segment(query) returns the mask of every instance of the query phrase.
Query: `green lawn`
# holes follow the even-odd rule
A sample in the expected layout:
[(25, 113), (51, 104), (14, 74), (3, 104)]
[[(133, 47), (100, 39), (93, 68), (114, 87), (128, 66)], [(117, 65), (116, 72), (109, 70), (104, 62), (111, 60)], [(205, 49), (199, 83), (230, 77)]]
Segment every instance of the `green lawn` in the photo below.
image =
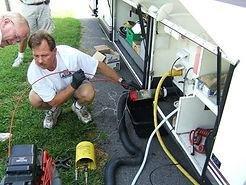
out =
[[(59, 170), (62, 180), (64, 185), (71, 185), (74, 179), (74, 162), (76, 145), (83, 140), (92, 141), (96, 146), (96, 140), (102, 139), (98, 137), (99, 132), (93, 124), (84, 125), (79, 121), (74, 113), (70, 110), (71, 101), (66, 103), (63, 107), (63, 112), (59, 118), (57, 126), (50, 130), (44, 129), (42, 128), (43, 112), (35, 109), (31, 107), (28, 101), (28, 95), (30, 88), (26, 78), (27, 69), (32, 59), (30, 49), (27, 50), (25, 56), (25, 63), (18, 68), (12, 68), (11, 66), (17, 54), (17, 46), (10, 46), (0, 50), (0, 86), (0, 132), (8, 132), (11, 124), (12, 124), (12, 132), (13, 136), (12, 141), (12, 145), (17, 144), (35, 144), (38, 148), (45, 149), (56, 159), (61, 158), (72, 157), (71, 164), (71, 168), (68, 170)], [(56, 27), (54, 35), (56, 39), (57, 45), (62, 44), (66, 44), (74, 47), (79, 48), (81, 36), (81, 26), (79, 20), (71, 18), (56, 18), (54, 19)], [(97, 145), (96, 149), (97, 159), (99, 161), (97, 171), (89, 172), (88, 184), (94, 184), (98, 185), (103, 184), (102, 175), (102, 167), (107, 156)], [(8, 152), (8, 141), (0, 142), (0, 179), (4, 176)]]

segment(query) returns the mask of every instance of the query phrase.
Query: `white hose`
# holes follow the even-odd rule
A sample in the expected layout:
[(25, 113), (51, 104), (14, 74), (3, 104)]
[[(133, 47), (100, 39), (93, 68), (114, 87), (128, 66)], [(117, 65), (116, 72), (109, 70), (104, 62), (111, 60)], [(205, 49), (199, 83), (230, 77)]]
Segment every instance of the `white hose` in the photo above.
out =
[(173, 111), (161, 121), (161, 122), (154, 130), (151, 134), (149, 138), (147, 143), (145, 152), (143, 161), (139, 169), (132, 182), (131, 185), (135, 185), (145, 165), (147, 158), (149, 150), (150, 145), (153, 137), (158, 129), (172, 116), (179, 110), (177, 109), (176, 109)]

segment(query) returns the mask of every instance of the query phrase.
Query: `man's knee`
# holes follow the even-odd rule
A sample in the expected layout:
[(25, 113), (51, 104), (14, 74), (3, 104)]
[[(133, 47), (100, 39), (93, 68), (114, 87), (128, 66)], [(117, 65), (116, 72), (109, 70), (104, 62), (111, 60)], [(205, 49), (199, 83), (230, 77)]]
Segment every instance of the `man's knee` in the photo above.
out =
[(75, 97), (80, 101), (78, 102), (85, 103), (91, 103), (93, 100), (95, 96), (95, 91), (93, 87), (90, 83), (85, 83), (83, 84), (77, 89), (75, 93)]
[(43, 102), (41, 98), (32, 90), (31, 90), (29, 94), (29, 100), (32, 106), (36, 108), (40, 108), (42, 106), (42, 102)]

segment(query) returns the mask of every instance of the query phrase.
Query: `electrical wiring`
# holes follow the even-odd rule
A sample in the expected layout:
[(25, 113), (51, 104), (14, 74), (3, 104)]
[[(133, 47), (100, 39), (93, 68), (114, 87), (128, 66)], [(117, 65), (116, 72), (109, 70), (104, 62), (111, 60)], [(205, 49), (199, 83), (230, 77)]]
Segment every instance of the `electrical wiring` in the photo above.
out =
[[(8, 145), (8, 155), (9, 157), (11, 153), (12, 140), (13, 136), (12, 131), (13, 133), (13, 127), (15, 115), (20, 104), (22, 99), (27, 92), (28, 92), (29, 88), (27, 88), (18, 98), (17, 102), (16, 102), (14, 110), (12, 111), (10, 124), (8, 129), (11, 136), (10, 138), (9, 136)], [(49, 76), (62, 73), (64, 71), (60, 71), (58, 72), (50, 73), (50, 74), (43, 76), (32, 83), (31, 86), (43, 79)], [(91, 76), (93, 76), (93, 77), (94, 80), (90, 80), (93, 82), (98, 81), (110, 81), (105, 78), (99, 78), (95, 79), (95, 75), (87, 73), (84, 73)], [(74, 73), (76, 71), (69, 71), (70, 73)]]
[[(12, 136), (12, 137), (9, 137), (8, 144), (8, 157), (9, 157), (11, 153), (9, 152), (11, 152), (12, 140), (13, 134), (12, 135), (13, 130), (13, 126), (15, 115), (22, 99), (24, 95), (28, 92), (29, 88), (25, 90), (18, 99), (14, 109), (11, 116), (11, 119), (9, 127), (9, 132)], [(49, 76), (57, 74), (62, 73), (62, 70), (61, 72), (57, 72), (46, 75), (38, 79), (31, 84), (31, 86), (38, 82), (39, 81)]]
[(183, 94), (186, 95), (185, 90), (186, 90), (185, 88), (186, 80), (189, 78), (187, 78), (189, 71), (192, 71), (190, 70), (194, 68), (192, 67), (190, 67), (187, 71), (184, 76), (183, 90)]
[[(180, 60), (180, 57), (179, 57), (176, 59), (175, 60), (172, 64), (172, 65), (170, 69), (170, 76), (173, 77), (172, 72), (174, 68), (174, 66), (177, 62), (178, 61)], [(173, 87), (175, 86), (173, 80), (171, 80), (171, 83)], [(176, 91), (177, 96), (178, 94), (178, 92)]]
[(167, 117), (166, 115), (166, 118), (161, 121), (161, 122), (154, 130), (151, 134), (148, 140), (146, 147), (143, 161), (139, 169), (132, 182), (131, 185), (135, 185), (144, 167), (147, 160), (147, 158), (151, 142), (155, 134), (164, 123), (179, 110), (177, 109), (175, 109), (175, 110), (171, 112)]
[[(43, 162), (43, 167), (42, 184), (45, 185), (50, 185), (52, 184), (51, 180), (52, 180), (54, 164), (54, 162), (52, 158), (47, 155), (49, 154), (42, 156), (45, 158), (43, 158), (45, 162), (44, 164)], [(17, 102), (15, 103), (15, 107), (13, 111), (12, 112), (11, 119), (9, 127), (9, 132), (12, 136), (12, 137), (9, 138), (8, 143), (8, 158), (11, 154), (11, 149), (13, 136), (13, 131), (14, 119), (19, 106), (20, 106), (21, 101), (26, 93), (29, 91), (29, 88), (28, 88), (24, 90), (24, 91), (18, 98)], [(49, 76), (57, 74), (64, 72), (62, 71), (60, 72), (55, 72), (48, 75), (42, 77), (38, 79), (31, 84), (31, 86), (38, 82), (39, 81)], [(95, 80), (95, 76), (90, 74), (87, 74), (93, 76), (94, 78), (93, 82), (98, 81), (110, 81), (105, 78), (98, 79), (100, 78), (96, 79)], [(70, 72), (72, 72), (71, 70)]]
[(180, 58), (179, 56), (173, 63), (170, 70), (171, 72), (170, 76), (172, 76), (172, 72), (174, 68), (174, 66), (176, 63)]
[(51, 156), (50, 157), (47, 151), (43, 151), (42, 162), (42, 168), (43, 174), (41, 179), (42, 183), (40, 184), (45, 185), (51, 185), (52, 183), (52, 179), (53, 175), (54, 167), (55, 166), (54, 161)]
[(15, 107), (13, 111), (12, 112), (11, 119), (9, 127), (9, 132), (11, 136), (10, 138), (9, 136), (8, 145), (8, 157), (9, 157), (11, 153), (10, 154), (11, 149), (11, 145), (13, 136), (12, 131), (13, 133), (13, 126), (15, 115), (19, 106), (23, 96), (27, 93), (27, 89), (26, 91), (24, 91), (18, 99), (16, 105), (15, 103)]
[[(161, 136), (159, 131), (158, 130), (156, 134), (158, 139), (158, 140), (163, 150), (169, 158), (174, 164), (177, 164), (177, 167), (193, 184), (198, 185), (200, 184), (183, 168), (174, 157), (170, 152), (164, 143), (164, 142)], [(159, 82), (156, 90), (153, 104), (153, 108), (154, 124), (155, 128), (159, 128), (157, 127), (161, 124), (158, 125), (157, 116), (157, 112), (158, 98), (161, 88), (162, 84), (166, 77), (172, 74), (173, 76), (173, 73), (171, 72), (166, 72), (162, 77)]]
[[(135, 185), (135, 184), (141, 173), (143, 169), (147, 159), (148, 152), (150, 145), (152, 139), (155, 133), (156, 133), (158, 138), (158, 136), (161, 138), (160, 134), (159, 129), (166, 121), (178, 111), (178, 109), (176, 109), (173, 111), (167, 116), (163, 119), (159, 125), (155, 124), (157, 123), (157, 106), (159, 95), (161, 88), (161, 86), (166, 77), (171, 76), (172, 73), (172, 76), (178, 76), (182, 74), (182, 71), (178, 70), (173, 70), (164, 74), (160, 80), (157, 87), (155, 94), (155, 98), (153, 104), (154, 109), (153, 109), (155, 128), (154, 130), (151, 134), (148, 140), (148, 142), (146, 148), (144, 158), (139, 170), (138, 171), (133, 180), (131, 184), (131, 185)], [(174, 157), (170, 154), (169, 153), (169, 157), (171, 157), (174, 159)], [(173, 161), (175, 160), (172, 160), (173, 163), (178, 163), (177, 162), (175, 159), (176, 162)], [(170, 153), (168, 150), (167, 151)], [(158, 139), (159, 141), (159, 138)], [(164, 146), (164, 143), (163, 144)]]
[(173, 70), (174, 66), (179, 59), (180, 61), (180, 57), (176, 58), (178, 59), (174, 59), (176, 60), (172, 63), (171, 70)]
[(204, 137), (206, 141), (206, 139), (212, 131), (212, 129), (198, 128), (194, 130), (191, 130), (190, 134), (189, 132), (189, 139), (190, 143), (192, 146), (192, 151), (191, 155), (192, 155), (196, 154), (193, 152), (197, 151), (196, 152), (204, 154), (205, 152), (205, 143), (204, 141), (203, 143)]
[(175, 101), (173, 104), (173, 105), (176, 109), (179, 105), (179, 101)]
[[(31, 86), (38, 82), (39, 81), (49, 76), (56, 75), (54, 74), (59, 74), (64, 72), (64, 70), (62, 71), (60, 71), (48, 74), (44, 76), (43, 76), (32, 83)], [(94, 77), (94, 75), (89, 73), (83, 73), (89, 75)], [(69, 73), (73, 73), (77, 71), (68, 71)]]
[[(125, 110), (127, 110), (127, 106), (126, 105), (127, 105), (127, 101), (129, 98), (129, 93), (127, 92), (125, 92), (120, 96), (127, 95), (125, 102), (125, 104), (124, 110), (122, 115), (118, 121), (120, 124), (122, 120), (123, 119), (124, 119), (125, 114)], [(119, 101), (118, 100), (118, 102), (119, 102)], [(118, 108), (118, 105), (117, 106)], [(119, 125), (118, 126), (119, 128)]]
[(177, 164), (169, 163), (170, 164), (165, 164), (157, 167), (150, 172), (149, 176), (150, 184), (153, 185), (154, 185), (152, 181), (152, 177), (153, 173), (162, 168), (174, 166), (178, 165)]

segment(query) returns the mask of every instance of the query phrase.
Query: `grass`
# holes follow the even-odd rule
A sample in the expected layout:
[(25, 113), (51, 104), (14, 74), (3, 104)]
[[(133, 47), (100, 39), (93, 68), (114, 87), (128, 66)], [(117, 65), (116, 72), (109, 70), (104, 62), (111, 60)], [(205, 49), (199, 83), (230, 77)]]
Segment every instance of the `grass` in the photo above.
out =
[[(18, 68), (12, 68), (11, 65), (16, 56), (18, 51), (17, 46), (9, 46), (3, 49), (0, 49), (0, 105), (0, 117), (1, 121), (0, 126), (0, 132), (8, 132), (12, 120), (13, 118), (12, 132), (13, 136), (12, 141), (12, 145), (19, 144), (35, 144), (38, 148), (45, 149), (49, 152), (54, 159), (72, 157), (70, 170), (59, 170), (60, 176), (64, 185), (71, 185), (74, 179), (74, 170), (75, 148), (78, 143), (84, 140), (93, 141), (96, 146), (96, 139), (104, 139), (102, 138), (98, 138), (99, 132), (93, 124), (84, 125), (80, 122), (70, 108), (71, 102), (67, 102), (63, 107), (65, 111), (61, 115), (58, 120), (59, 124), (51, 130), (45, 129), (42, 128), (43, 112), (35, 109), (31, 107), (28, 101), (28, 95), (30, 88), (27, 82), (26, 75), (28, 66), (32, 59), (30, 48), (25, 53), (25, 63)], [(79, 49), (81, 36), (81, 28), (80, 21), (72, 18), (54, 18), (56, 28), (54, 34), (57, 44), (66, 44)], [(103, 184), (102, 175), (102, 167), (106, 158), (106, 154), (97, 145), (96, 155), (101, 164), (97, 164), (98, 166), (97, 170), (89, 173), (88, 184)], [(8, 145), (8, 141), (0, 142), (0, 179), (4, 176), (7, 159)]]

